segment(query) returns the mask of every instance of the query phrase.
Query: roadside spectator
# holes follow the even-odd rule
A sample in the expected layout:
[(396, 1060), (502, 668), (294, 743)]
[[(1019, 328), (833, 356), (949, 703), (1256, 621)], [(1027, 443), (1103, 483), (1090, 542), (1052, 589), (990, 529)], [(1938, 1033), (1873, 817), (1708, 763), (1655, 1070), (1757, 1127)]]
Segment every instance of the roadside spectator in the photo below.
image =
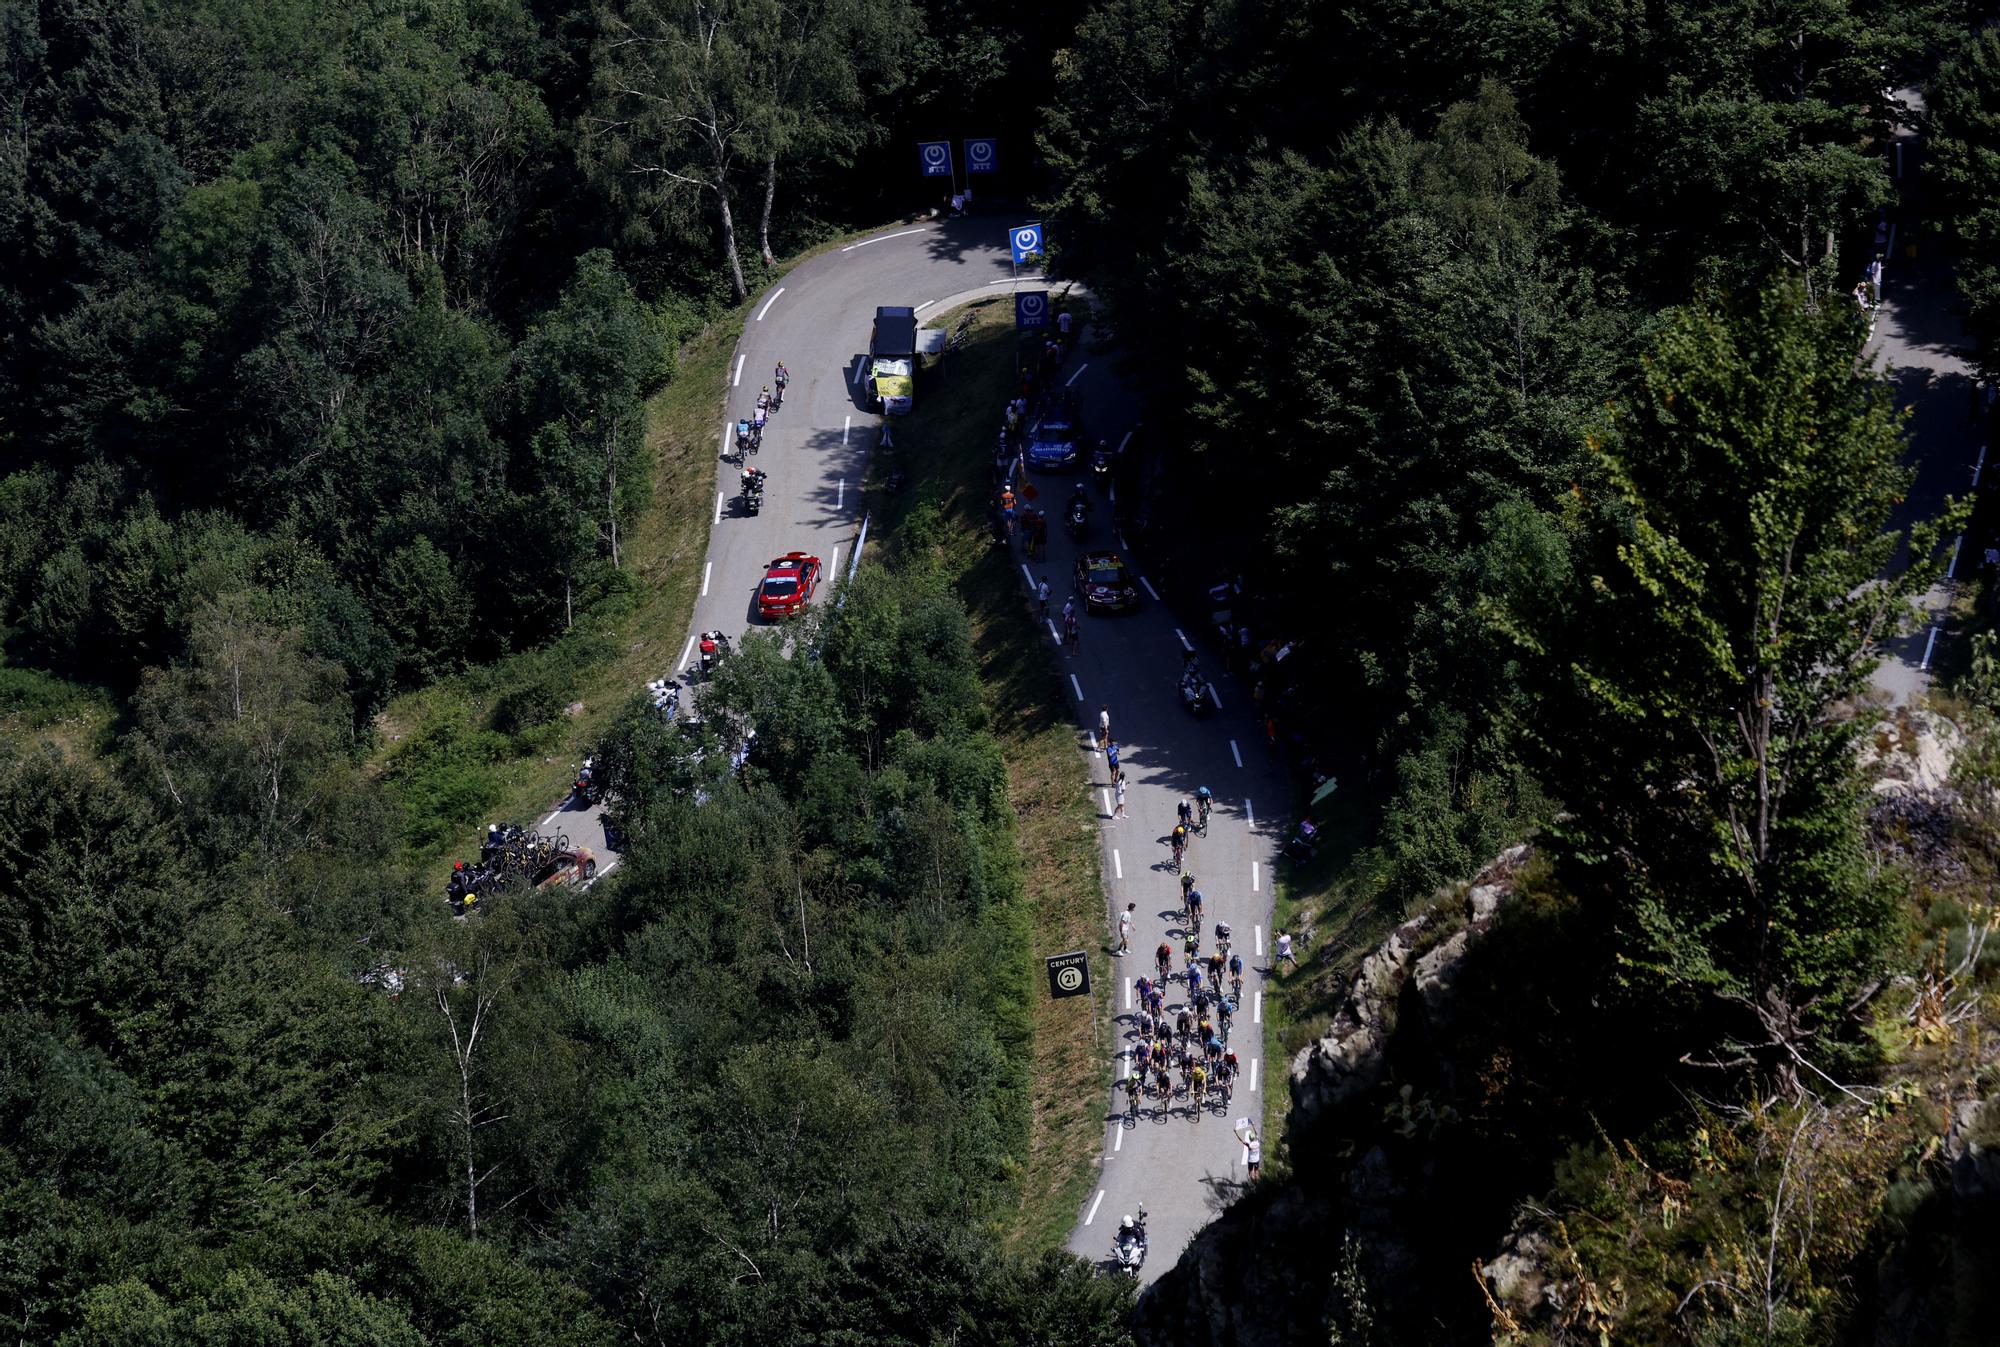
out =
[(1057, 328), (1062, 338), (1066, 341), (1070, 337), (1073, 323), (1073, 314), (1065, 307), (1057, 313), (1056, 320)]
[(1065, 643), (1069, 653), (1074, 656), (1078, 648), (1079, 638), (1079, 629), (1076, 617), (1073, 612), (1066, 618), (1065, 633)]
[(1121, 955), (1129, 954), (1129, 943), (1135, 924), (1136, 903), (1129, 901), (1126, 910), (1120, 914), (1118, 921), (1119, 940), (1115, 953)]
[(1280, 930), (1276, 935), (1275, 958), (1274, 962), (1288, 965), (1294, 969), (1298, 964), (1291, 934)]
[(1119, 749), (1116, 740), (1107, 738), (1104, 742), (1104, 751), (1112, 780), (1116, 782), (1121, 778)]
[(1037, 594), (1041, 615), (1045, 620), (1048, 615), (1048, 605), (1051, 592), (1051, 585), (1048, 577), (1044, 576), (1040, 579), (1037, 589)]
[[(1110, 719), (1108, 709), (1108, 704), (1101, 704), (1099, 718), (1099, 734), (1100, 742), (1105, 743), (1110, 742)], [(1046, 590), (1047, 582), (1045, 578), (1043, 583)]]
[(1113, 821), (1119, 821), (1127, 818), (1126, 807), (1126, 783), (1120, 775), (1114, 782), (1114, 794), (1115, 806), (1112, 817)]
[(1244, 1140), (1246, 1151), (1246, 1163), (1248, 1179), (1253, 1182), (1258, 1179), (1261, 1166), (1261, 1140), (1254, 1127), (1247, 1130)]
[(1867, 281), (1858, 281), (1854, 289), (1853, 294), (1859, 312), (1865, 319), (1869, 316), (1872, 306), (1869, 296)]

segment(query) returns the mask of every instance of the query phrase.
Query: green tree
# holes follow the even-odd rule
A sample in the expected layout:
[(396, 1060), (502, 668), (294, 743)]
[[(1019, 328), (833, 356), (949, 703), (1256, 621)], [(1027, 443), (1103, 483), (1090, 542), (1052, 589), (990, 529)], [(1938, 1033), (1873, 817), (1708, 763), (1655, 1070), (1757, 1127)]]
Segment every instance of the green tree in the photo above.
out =
[(427, 538), (421, 537), (390, 555), (383, 566), (374, 600), (385, 630), (396, 647), (399, 668), (407, 682), (427, 683), (463, 667), (466, 641), (471, 621), (471, 601), (450, 560)]
[(169, 668), (149, 670), (136, 699), (133, 749), (138, 762), (200, 846), (212, 857), (275, 868), (322, 837), (332, 799), (349, 786), (346, 756), (353, 746), (354, 728), (341, 668), (304, 653), (299, 633), (258, 622), (241, 598), (233, 598), (195, 615), (187, 659)]
[(1593, 502), (1594, 529), (1570, 583), (1551, 596), (1545, 558), (1514, 598), (1505, 623), (1536, 664), (1546, 692), (1529, 728), (1545, 779), (1570, 811), (1551, 831), (1569, 880), (1612, 931), (1615, 979), (1656, 1016), (1705, 1016), (1679, 1033), (1713, 1032), (1724, 1046), (1716, 1061), (1757, 1070), (1794, 1093), (1814, 1039), (1886, 958), (1895, 916), (1864, 854), (1855, 742), (1868, 723), (1849, 709), (1910, 602), (1935, 576), (1936, 521), (1913, 532), (1910, 564), (1890, 567), (1902, 537), (1886, 526), (1909, 481), (1892, 404), (1882, 380), (1853, 370), (1858, 332), (1849, 313), (1813, 309), (1796, 283), (1730, 305), (1710, 302), (1673, 313), (1646, 363), (1636, 399), (1615, 417), (1600, 451), (1608, 485)]
[(1927, 87), (1927, 99), (1935, 130), (1930, 145), (1934, 177), (1946, 224), (1958, 247), (1957, 281), (1968, 307), (1965, 327), (1979, 341), (1981, 368), (1988, 378), (2000, 377), (2000, 30), (1983, 26), (1960, 42)]
[(733, 301), (741, 303), (748, 295), (736, 234), (737, 175), (744, 160), (756, 153), (758, 129), (768, 116), (768, 89), (763, 87), (754, 34), (772, 27), (777, 0), (627, 0), (605, 13), (604, 35), (594, 55), (601, 110), (593, 120), (595, 148), (601, 168), (632, 183), (626, 189), (642, 206), (656, 209), (713, 202)]

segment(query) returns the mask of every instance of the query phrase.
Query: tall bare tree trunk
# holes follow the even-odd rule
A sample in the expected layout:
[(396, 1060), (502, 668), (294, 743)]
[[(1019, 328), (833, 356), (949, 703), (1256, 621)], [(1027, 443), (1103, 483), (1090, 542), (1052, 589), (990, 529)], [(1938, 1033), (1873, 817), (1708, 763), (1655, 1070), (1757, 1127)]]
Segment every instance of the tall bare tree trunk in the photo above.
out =
[(777, 156), (774, 150), (768, 155), (765, 163), (763, 200), (759, 228), (760, 255), (765, 265), (773, 265), (775, 261), (770, 245), (769, 237), (777, 177)]
[(741, 304), (747, 297), (748, 293), (739, 255), (729, 189), (726, 180), (719, 175), (717, 187), (723, 243), (731, 274), (734, 302)]

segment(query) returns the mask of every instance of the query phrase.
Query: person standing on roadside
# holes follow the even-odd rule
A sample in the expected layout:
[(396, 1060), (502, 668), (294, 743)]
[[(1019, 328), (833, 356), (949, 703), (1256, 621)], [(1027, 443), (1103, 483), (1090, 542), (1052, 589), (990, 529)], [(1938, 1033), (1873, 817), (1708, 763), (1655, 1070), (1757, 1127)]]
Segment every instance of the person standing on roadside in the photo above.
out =
[(1110, 719), (1108, 709), (1108, 704), (1101, 704), (1098, 720), (1099, 724), (1099, 736), (1100, 742), (1110, 742)]
[(1114, 793), (1115, 807), (1112, 817), (1114, 821), (1127, 819), (1126, 806), (1126, 784), (1121, 775), (1114, 783)]
[(1040, 579), (1037, 589), (1037, 595), (1039, 603), (1041, 616), (1046, 619), (1048, 615), (1048, 607), (1051, 590), (1049, 578), (1045, 575)]
[(1116, 739), (1106, 738), (1104, 742), (1104, 750), (1111, 779), (1115, 783), (1122, 781), (1119, 750)]
[(1261, 1166), (1261, 1140), (1254, 1127), (1247, 1130), (1244, 1140), (1246, 1151), (1246, 1162), (1248, 1179), (1253, 1182), (1258, 1179)]
[(1129, 942), (1135, 925), (1136, 902), (1128, 902), (1127, 908), (1120, 915), (1118, 921), (1119, 939), (1116, 954), (1123, 955), (1129, 953)]

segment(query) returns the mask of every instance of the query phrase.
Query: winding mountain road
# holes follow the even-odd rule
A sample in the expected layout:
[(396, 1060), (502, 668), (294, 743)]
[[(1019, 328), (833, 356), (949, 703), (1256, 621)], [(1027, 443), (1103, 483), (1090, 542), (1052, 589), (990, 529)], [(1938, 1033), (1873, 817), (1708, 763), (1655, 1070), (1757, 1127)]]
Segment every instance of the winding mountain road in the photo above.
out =
[[(1205, 952), (1217, 919), (1232, 923), (1249, 971), (1233, 1044), (1245, 1066), (1234, 1102), (1195, 1121), (1182, 1098), (1163, 1111), (1150, 1103), (1135, 1125), (1108, 1099), (1098, 1175), (1069, 1240), (1073, 1251), (1105, 1265), (1119, 1217), (1144, 1205), (1150, 1212), (1151, 1249), (1144, 1280), (1160, 1275), (1245, 1177), (1244, 1151), (1231, 1130), (1232, 1116), (1260, 1119), (1267, 1076), (1261, 1057), (1261, 982), (1273, 946), (1271, 872), (1288, 818), (1285, 783), (1250, 712), (1249, 692), (1221, 673), (1213, 650), (1199, 651), (1215, 682), (1209, 714), (1197, 720), (1182, 707), (1175, 688), (1183, 654), (1201, 635), (1182, 629), (1148, 584), (1148, 598), (1136, 615), (1085, 619), (1076, 653), (1055, 650), (1056, 627), (1046, 629), (1052, 653), (1074, 694), (1080, 755), (1086, 755), (1101, 828), (1106, 917), (1136, 902), (1138, 920), (1130, 956), (1114, 960), (1110, 991), (1122, 1074), (1131, 1036), (1130, 981), (1151, 970), (1151, 950), (1169, 935), (1179, 945), (1178, 886), (1165, 842), (1180, 799), (1206, 783), (1217, 801), (1208, 832), (1194, 841), (1188, 862), (1207, 898)], [(754, 464), (769, 473), (764, 508), (752, 518), (736, 511), (738, 467), (717, 457), (716, 514), (691, 627), (671, 676), (692, 663), (696, 632), (719, 628), (735, 637), (759, 625), (754, 593), (770, 559), (796, 548), (821, 556), (831, 579), (851, 557), (861, 517), (857, 488), (880, 421), (868, 408), (860, 370), (876, 305), (911, 304), (930, 325), (941, 325), (952, 308), (1011, 283), (1004, 218), (989, 217), (892, 228), (802, 263), (756, 301), (730, 365), (731, 387), (717, 418), (718, 446), (733, 450), (733, 429), (782, 360), (792, 375), (785, 403), (771, 418)], [(1060, 376), (1076, 389), (1094, 435), (1118, 443), (1137, 422), (1137, 405), (1087, 336)], [(1076, 476), (1034, 477), (1053, 521), (1047, 556), (1022, 568), (1025, 606), (1035, 580), (1048, 575), (1059, 611), (1078, 550), (1055, 520)], [(600, 875), (617, 864), (597, 809), (569, 799), (544, 821), (606, 857)], [(1108, 705), (1128, 782), (1127, 819), (1114, 821), (1107, 767), (1095, 734), (1099, 707)], [(1111, 545), (1111, 510), (1100, 498), (1086, 546)], [(1143, 577), (1146, 558), (1124, 549)]]

